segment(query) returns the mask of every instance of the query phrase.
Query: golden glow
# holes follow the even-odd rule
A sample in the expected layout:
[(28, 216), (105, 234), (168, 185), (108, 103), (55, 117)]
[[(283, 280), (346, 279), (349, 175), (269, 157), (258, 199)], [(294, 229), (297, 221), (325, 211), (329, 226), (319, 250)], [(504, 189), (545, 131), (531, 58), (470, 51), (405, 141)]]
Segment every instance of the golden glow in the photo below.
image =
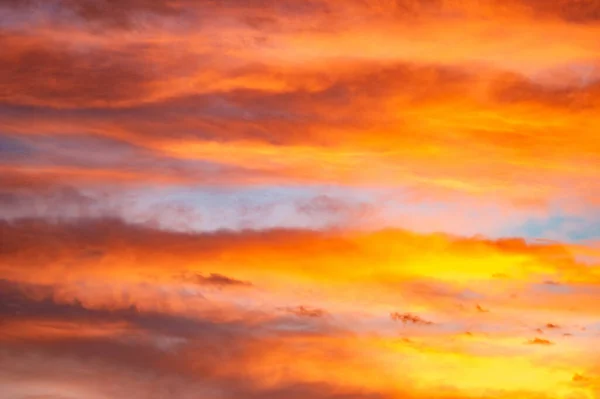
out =
[(595, 0), (120, 0), (0, 1), (0, 340), (0, 399), (62, 398), (69, 399), (145, 398), (394, 399), (594, 399), (600, 397), (600, 369), (598, 365), (600, 152), (600, 8)]

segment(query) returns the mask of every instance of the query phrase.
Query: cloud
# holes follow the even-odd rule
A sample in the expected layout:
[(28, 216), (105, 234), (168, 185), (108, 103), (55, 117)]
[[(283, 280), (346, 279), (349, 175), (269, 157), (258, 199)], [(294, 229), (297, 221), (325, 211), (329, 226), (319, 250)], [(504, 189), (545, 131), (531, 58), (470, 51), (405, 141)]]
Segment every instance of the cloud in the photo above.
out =
[[(115, 303), (104, 305), (89, 302), (89, 293), (81, 292), (82, 300), (68, 293), (68, 287), (57, 285), (39, 285), (0, 280), (2, 290), (0, 311), (5, 328), (0, 337), (0, 342), (35, 341), (39, 339), (58, 340), (84, 340), (105, 339), (153, 345), (158, 350), (176, 349), (180, 346), (199, 341), (204, 345), (232, 345), (268, 341), (293, 328), (297, 337), (302, 337), (304, 331), (323, 337), (343, 336), (345, 331), (305, 323), (302, 319), (292, 320), (263, 310), (262, 314), (241, 309), (219, 307), (217, 303), (213, 303), (195, 312), (174, 310), (173, 306), (153, 309), (142, 303)], [(298, 317), (322, 317), (317, 311), (300, 307)], [(133, 289), (128, 292), (135, 300), (141, 299)], [(151, 287), (146, 287), (146, 295)], [(158, 301), (156, 294), (152, 300)]]
[[(111, 323), (123, 322), (135, 329), (145, 331), (152, 334), (165, 334), (169, 336), (186, 337), (204, 333), (202, 328), (220, 328), (219, 323), (211, 324), (211, 320), (199, 320), (181, 315), (165, 314), (153, 311), (146, 312), (138, 309), (135, 304), (119, 304), (114, 307), (90, 306), (81, 302), (78, 297), (71, 297), (61, 298), (60, 288), (48, 285), (39, 285), (22, 283), (1, 279), (0, 284), (2, 288), (2, 305), (0, 312), (6, 322), (22, 320), (26, 322), (31, 322), (32, 326), (46, 322), (73, 324), (80, 323), (90, 325), (104, 325)], [(224, 322), (222, 333), (230, 327)], [(230, 325), (234, 330), (236, 323)]]
[(228, 287), (245, 287), (252, 286), (252, 283), (245, 281), (240, 280), (216, 273), (211, 273), (207, 276), (199, 275), (192, 276), (185, 279), (189, 280), (201, 285), (214, 286), (221, 288)]
[[(19, 398), (221, 398), (413, 399), (595, 397), (598, 358), (590, 349), (595, 338), (600, 278), (594, 244), (580, 241), (594, 235), (600, 197), (597, 116), (600, 103), (596, 1), (481, 0), (452, 1), (430, 0), (122, 0), (0, 0), (0, 321), (0, 384), (6, 397)], [(575, 243), (530, 240), (539, 235), (564, 236)], [(562, 326), (587, 326), (568, 339)], [(523, 339), (524, 330), (550, 339)]]
[(404, 324), (411, 323), (409, 324), (431, 325), (434, 323), (423, 319), (419, 316), (410, 314), (411, 313), (406, 313), (402, 314), (397, 312), (394, 312), (390, 314), (391, 319), (395, 321), (399, 321), (403, 323)]
[(548, 280), (543, 283), (547, 285), (551, 285), (556, 286), (561, 284), (555, 281), (549, 280)]
[(483, 313), (487, 313), (490, 311), (486, 309), (479, 305), (476, 305), (476, 310), (479, 312)]
[(69, 218), (98, 216), (99, 217), (117, 214), (117, 208), (111, 200), (110, 195), (102, 190), (95, 190), (85, 193), (71, 186), (65, 185), (45, 179), (26, 178), (22, 175), (6, 173), (0, 181), (0, 204), (3, 208), (0, 212), (0, 217), (4, 219), (16, 219), (24, 217), (59, 217)]
[[(326, 281), (329, 274), (335, 272), (339, 281), (358, 281), (362, 278), (388, 284), (434, 278), (441, 282), (471, 281), (492, 279), (493, 274), (501, 272), (509, 274), (518, 281), (530, 281), (541, 274), (565, 276), (575, 281), (597, 282), (598, 277), (590, 267), (575, 262), (567, 247), (556, 244), (532, 244), (521, 241), (491, 240), (463, 238), (432, 234), (417, 234), (399, 230), (354, 233), (275, 229), (263, 231), (220, 231), (211, 233), (171, 232), (152, 226), (126, 223), (117, 218), (89, 218), (54, 222), (41, 219), (26, 219), (0, 223), (4, 247), (14, 249), (2, 255), (5, 263), (22, 264), (22, 274), (17, 267), (9, 267), (10, 273), (26, 276), (28, 271), (42, 264), (44, 272), (58, 277), (59, 265), (78, 253), (80, 248), (97, 248), (116, 258), (134, 258), (133, 262), (100, 265), (88, 260), (69, 270), (73, 275), (98, 273), (108, 276), (118, 272), (118, 268), (131, 268), (133, 278), (138, 272), (155, 273), (165, 277), (165, 262), (179, 265), (180, 271), (201, 274), (204, 262), (212, 262), (222, 275), (260, 285), (252, 276), (264, 279), (265, 273), (284, 276), (292, 275), (313, 281)], [(481, 260), (474, 264), (464, 261), (477, 252)], [(373, 264), (369, 271), (348, 265)], [(302, 266), (305, 253), (310, 253), (311, 263)], [(433, 245), (436, 251), (423, 252), (418, 248), (427, 248)], [(340, 259), (340, 263), (327, 261), (332, 257)], [(38, 254), (31, 260), (32, 250)], [(172, 269), (169, 274), (177, 273), (178, 269)], [(260, 269), (255, 268), (259, 261), (262, 265)]]
[(600, 20), (600, 4), (594, 0), (553, 0), (549, 1), (531, 0), (518, 0), (518, 3), (530, 8), (539, 15), (556, 17), (571, 23), (579, 24), (596, 23)]
[(184, 10), (180, 7), (180, 2), (174, 2), (166, 0), (126, 0), (115, 3), (110, 0), (53, 0), (46, 2), (38, 0), (25, 0), (21, 1), (3, 0), (0, 5), (11, 9), (26, 12), (42, 12), (48, 17), (64, 23), (60, 19), (69, 16), (75, 16), (88, 23), (94, 24), (105, 29), (130, 29), (139, 25), (140, 20), (147, 16), (176, 17)]
[[(185, 379), (178, 387), (182, 395), (199, 384), (240, 396), (242, 391), (251, 394), (295, 395), (285, 387), (318, 383), (333, 387), (326, 395), (362, 394), (401, 398), (406, 386), (408, 397), (431, 397), (434, 391), (445, 397), (444, 387), (439, 387), (440, 376), (462, 375), (456, 392), (477, 396), (497, 383), (504, 387), (498, 397), (508, 397), (516, 391), (547, 392), (572, 377), (572, 369), (543, 360), (533, 348), (521, 344), (522, 315), (525, 308), (532, 327), (551, 311), (549, 307), (525, 307), (517, 300), (513, 312), (506, 300), (506, 286), (500, 287), (491, 270), (478, 270), (495, 266), (505, 255), (507, 264), (522, 270), (525, 264), (556, 261), (556, 250), (546, 245), (416, 234), (392, 230), (371, 233), (299, 231), (286, 230), (201, 233), (181, 233), (128, 224), (116, 219), (81, 220), (67, 223), (37, 219), (1, 223), (0, 274), (4, 278), (0, 311), (4, 322), (0, 342), (0, 358), (9, 359), (5, 348), (37, 357), (37, 368), (23, 366), (20, 372), (13, 361), (0, 360), (12, 370), (37, 381), (58, 381), (40, 359), (48, 359), (64, 372), (85, 359), (96, 359), (85, 367), (97, 380), (109, 370), (123, 369), (123, 387), (131, 387), (132, 392), (145, 392), (138, 373)], [(210, 277), (208, 267), (229, 279), (252, 282), (258, 288), (246, 290), (206, 290), (199, 296), (197, 286), (182, 281), (181, 275)], [(467, 288), (481, 290), (495, 311), (483, 320), (459, 309), (450, 310), (449, 303), (466, 301), (470, 296), (458, 295)], [(446, 288), (445, 304), (440, 308), (440, 296), (415, 297), (410, 290), (412, 281), (437, 280), (435, 287)], [(425, 328), (410, 329), (412, 342), (400, 341), (394, 328), (383, 321), (387, 318)], [(459, 280), (457, 276), (470, 270), (460, 267), (476, 253), (474, 279)], [(510, 370), (491, 383), (480, 376), (499, 368)], [(397, 358), (412, 366), (409, 371), (384, 368)], [(583, 342), (579, 336), (559, 343), (575, 350)], [(87, 379), (76, 380), (92, 392), (106, 392)], [(424, 393), (410, 391), (413, 381), (433, 388)], [(407, 313), (389, 312), (390, 304), (405, 304)], [(512, 271), (504, 284), (523, 288)], [(583, 368), (591, 360), (580, 356), (573, 364)], [(241, 372), (248, 385), (236, 388)], [(311, 306), (285, 306), (310, 300)], [(462, 338), (467, 327), (478, 333)], [(428, 255), (419, 262), (414, 261), (424, 252)]]
[[(39, 387), (46, 387), (46, 392), (56, 389), (61, 393), (74, 391), (62, 387), (61, 383), (67, 383), (92, 395), (109, 395), (114, 392), (144, 394), (152, 391), (152, 376), (160, 375), (160, 391), (169, 386), (178, 397), (190, 397), (206, 390), (218, 390), (226, 397), (300, 397), (308, 392), (322, 398), (377, 398), (387, 396), (388, 392), (342, 381), (338, 372), (327, 372), (319, 363), (322, 358), (319, 348), (314, 346), (310, 337), (304, 338), (297, 330), (292, 334), (277, 333), (279, 328), (290, 328), (290, 320), (269, 319), (258, 321), (248, 318), (227, 321), (139, 310), (135, 308), (116, 308), (110, 309), (88, 308), (78, 302), (62, 303), (53, 300), (55, 288), (28, 285), (2, 280), (2, 304), (0, 309), (4, 326), (0, 335), (0, 365), (6, 389), (32, 394)], [(326, 330), (318, 330), (320, 343), (331, 348), (327, 356), (328, 361), (339, 362), (345, 349), (336, 346)], [(295, 359), (297, 363), (288, 367), (288, 375), (266, 384), (265, 378), (279, 367), (277, 359)], [(117, 383), (113, 386), (97, 385), (98, 378), (110, 376), (114, 372)], [(25, 388), (7, 376), (15, 376), (32, 382)], [(320, 370), (323, 376), (316, 381), (310, 379), (311, 369)], [(345, 353), (346, 361), (358, 366), (351, 353)], [(349, 366), (339, 364), (342, 370)], [(312, 349), (307, 353), (306, 344)], [(312, 368), (303, 368), (312, 363)]]
[[(0, 135), (0, 139), (6, 143), (5, 153), (9, 151), (8, 145), (19, 146), (19, 151), (28, 155), (15, 154), (16, 148), (4, 158), (0, 165), (3, 175), (0, 181), (0, 190), (9, 194), (22, 195), (26, 192), (50, 191), (64, 187), (75, 187), (103, 191), (135, 190), (146, 183), (163, 187), (173, 187), (184, 184), (199, 185), (211, 187), (253, 184), (262, 179), (282, 180), (275, 177), (276, 171), (270, 172), (196, 160), (188, 160), (177, 158), (120, 140), (101, 136), (67, 135), (56, 137), (28, 137), (16, 138)], [(97, 150), (92, 155), (87, 152), (91, 146)]]
[(586, 379), (585, 377), (579, 374), (575, 374), (574, 376), (573, 374), (573, 380), (574, 382), (581, 381), (585, 381)]
[[(297, 205), (297, 211), (311, 215), (319, 215), (334, 214), (346, 212), (352, 213), (354, 209), (349, 207), (346, 200), (339, 198), (335, 198), (325, 195), (321, 195), (306, 201), (299, 202)], [(369, 207), (364, 204), (358, 204), (356, 207), (356, 213), (366, 212)]]
[(537, 337), (533, 339), (528, 341), (527, 343), (531, 345), (552, 345), (554, 344), (550, 341), (545, 339), (539, 338), (537, 338)]
[[(0, 5), (11, 9), (44, 12), (48, 16), (56, 18), (74, 15), (87, 22), (107, 29), (128, 29), (144, 27), (149, 17), (182, 21), (187, 12), (200, 21), (205, 21), (205, 13), (215, 18), (229, 17), (245, 23), (254, 28), (263, 30), (275, 26), (281, 30), (280, 22), (293, 18), (302, 20), (311, 18), (319, 22), (334, 21), (332, 15), (339, 15), (342, 23), (361, 13), (366, 21), (380, 20), (406, 24), (413, 18), (428, 20), (444, 20), (448, 13), (466, 19), (470, 17), (481, 17), (502, 11), (515, 17), (538, 18), (556, 18), (571, 23), (588, 23), (597, 21), (597, 4), (592, 0), (575, 1), (555, 0), (545, 3), (539, 0), (518, 0), (501, 3), (495, 0), (485, 1), (444, 2), (439, 0), (400, 0), (384, 2), (380, 1), (352, 0), (341, 4), (325, 0), (300, 1), (296, 0), (277, 1), (253, 0), (247, 1), (229, 0), (216, 3), (211, 1), (184, 1), (174, 2), (163, 0), (126, 0), (116, 6), (107, 0), (57, 0), (52, 2), (53, 7), (43, 8), (44, 3), (36, 0), (27, 0), (21, 1), (5, 0)], [(325, 30), (326, 26), (319, 25), (320, 29)]]
[[(197, 163), (214, 164), (228, 171), (212, 181), (234, 181), (239, 184), (321, 184), (400, 186), (427, 197), (445, 199), (457, 194), (470, 198), (500, 199), (520, 204), (546, 205), (552, 202), (595, 202), (593, 173), (578, 173), (574, 170), (594, 170), (596, 141), (588, 123), (598, 105), (598, 88), (591, 71), (587, 79), (567, 62), (536, 79), (523, 72), (507, 72), (503, 67), (475, 68), (468, 63), (421, 62), (402, 59), (388, 62), (354, 61), (325, 68), (326, 61), (310, 67), (284, 66), (277, 70), (269, 62), (243, 61), (236, 68), (211, 45), (200, 56), (191, 48), (170, 47), (166, 44), (104, 43), (82, 52), (57, 40), (6, 35), (8, 63), (23, 76), (12, 80), (13, 73), (6, 75), (7, 94), (1, 112), (8, 120), (11, 133), (31, 135), (41, 131), (102, 136), (140, 148), (130, 158), (149, 170), (144, 174), (134, 173), (121, 163), (111, 175), (127, 175), (131, 181), (142, 180), (151, 172), (170, 175), (177, 166), (193, 180), (203, 181), (210, 178), (190, 173)], [(152, 167), (147, 152), (170, 159)], [(29, 53), (35, 53), (36, 68), (24, 67)], [(589, 185), (590, 191), (570, 189)], [(538, 134), (540, 128), (553, 133), (548, 135)], [(485, 161), (485, 169), (472, 167)], [(593, 63), (580, 68), (594, 70)], [(44, 87), (54, 81), (47, 94)], [(32, 85), (41, 75), (43, 82)]]
[(298, 306), (296, 307), (289, 307), (282, 309), (298, 317), (319, 318), (324, 317), (327, 313), (324, 309), (314, 308), (303, 306)]
[(123, 27), (129, 26), (138, 14), (146, 13), (164, 16), (171, 16), (176, 15), (183, 10), (177, 3), (166, 0), (128, 0), (115, 4), (109, 0), (95, 0), (91, 1), (71, 0), (63, 1), (63, 7), (71, 8), (77, 15), (86, 20), (91, 21), (96, 21), (114, 26)]
[[(575, 102), (567, 104), (556, 103), (545, 94), (517, 94), (533, 90), (526, 87), (534, 84), (523, 79), (501, 95), (492, 93), (487, 101), (481, 98), (487, 87), (471, 72), (454, 71), (450, 68), (411, 67), (404, 65), (377, 72), (375, 66), (360, 68), (354, 77), (342, 77), (321, 90), (284, 89), (282, 93), (265, 90), (234, 89), (230, 91), (183, 97), (122, 110), (107, 110), (97, 113), (36, 113), (35, 129), (84, 130), (92, 126), (94, 130), (133, 144), (145, 150), (132, 154), (131, 159), (147, 169), (144, 173), (136, 173), (120, 163), (109, 176), (127, 175), (131, 181), (147, 179), (151, 173), (172, 177), (166, 181), (221, 181), (242, 184), (330, 184), (400, 186), (430, 198), (445, 199), (456, 193), (469, 198), (498, 198), (516, 203), (547, 204), (554, 200), (595, 202), (594, 196), (567, 187), (589, 183), (593, 194), (593, 175), (573, 173), (573, 167), (582, 163), (593, 165), (594, 159), (577, 155), (597, 145), (585, 129), (572, 132), (569, 141), (538, 135), (540, 111), (548, 115), (548, 122), (556, 132), (570, 131), (569, 125), (580, 126), (585, 114), (595, 110), (594, 89), (561, 89), (554, 95), (561, 101), (570, 97)], [(490, 120), (516, 120), (503, 126), (497, 121), (494, 132), (485, 131), (486, 121), (458, 120), (455, 114), (446, 112), (458, 100), (467, 115), (489, 115)], [(379, 104), (371, 109), (385, 109), (392, 103), (409, 109), (400, 121), (396, 115), (383, 112), (356, 112), (367, 104)], [(219, 179), (191, 171), (199, 163), (216, 165), (224, 171)], [(25, 114), (12, 117), (11, 127), (20, 131), (33, 129)], [(146, 162), (148, 152), (168, 158), (153, 167)], [(426, 129), (426, 136), (398, 135), (397, 131), (415, 131)], [(402, 81), (408, 85), (400, 95), (397, 87), (384, 81)], [(486, 154), (486, 171), (471, 168), (482, 161), (482, 154)], [(441, 126), (422, 127), (422, 122), (434, 118)], [(175, 168), (182, 169), (180, 180), (170, 176)], [(449, 141), (446, 132), (452, 125), (456, 138)], [(518, 123), (518, 133), (511, 133), (511, 123)], [(455, 143), (470, 142), (469, 147)], [(538, 84), (540, 91), (550, 90)], [(268, 79), (270, 71), (266, 70), (263, 75)]]
[(72, 50), (62, 44), (23, 35), (0, 32), (0, 45), (5, 49), (0, 57), (0, 61), (5, 67), (0, 75), (0, 101), (21, 104), (47, 104), (58, 107), (79, 104), (108, 107), (137, 97), (149, 95), (148, 84), (151, 78), (148, 70), (138, 61), (146, 49), (139, 47), (127, 50), (99, 49), (89, 52)]

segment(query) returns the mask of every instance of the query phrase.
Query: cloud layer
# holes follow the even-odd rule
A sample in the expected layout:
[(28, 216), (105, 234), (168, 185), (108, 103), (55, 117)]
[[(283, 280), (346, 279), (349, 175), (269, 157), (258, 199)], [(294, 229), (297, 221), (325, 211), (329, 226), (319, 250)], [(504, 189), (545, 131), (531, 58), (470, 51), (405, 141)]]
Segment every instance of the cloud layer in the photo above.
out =
[(600, 236), (600, 139), (597, 133), (600, 110), (600, 6), (595, 0), (218, 0), (0, 0), (0, 319), (0, 399), (208, 398), (339, 399), (596, 398), (600, 392), (600, 372), (597, 361)]
[[(112, 364), (138, 375), (132, 378), (148, 396), (152, 372), (186, 380), (177, 387), (185, 392), (206, 381), (230, 395), (293, 395), (316, 389), (327, 397), (345, 395), (431, 397), (452, 397), (457, 389), (464, 397), (480, 397), (495, 392), (496, 397), (511, 397), (519, 392), (557, 397), (555, 392), (590, 393), (591, 389), (573, 386), (569, 379), (580, 371), (594, 377), (594, 356), (586, 353), (586, 345), (597, 336), (597, 306), (588, 293), (596, 291), (600, 278), (594, 268), (576, 261), (573, 249), (557, 244), (528, 244), (521, 240), (464, 239), (441, 235), (420, 235), (398, 230), (363, 234), (283, 230), (211, 233), (175, 233), (108, 220), (85, 220), (69, 223), (42, 222), (38, 219), (3, 224), (2, 269), (3, 358), (9, 370), (14, 352), (24, 350), (36, 357), (35, 368), (57, 359), (77, 363), (100, 352), (89, 372), (100, 376)], [(495, 379), (497, 386), (481, 383), (481, 375), (492, 375), (499, 366), (505, 370)], [(386, 366), (394, 357), (413, 372)], [(455, 373), (462, 375), (450, 389), (445, 381)], [(544, 284), (545, 279), (558, 280), (563, 291)], [(77, 377), (71, 382), (102, 393)], [(199, 364), (192, 353), (209, 352)], [(239, 370), (243, 370), (253, 386), (247, 386)], [(130, 359), (127, 351), (143, 351)], [(346, 377), (358, 373), (351, 383)]]

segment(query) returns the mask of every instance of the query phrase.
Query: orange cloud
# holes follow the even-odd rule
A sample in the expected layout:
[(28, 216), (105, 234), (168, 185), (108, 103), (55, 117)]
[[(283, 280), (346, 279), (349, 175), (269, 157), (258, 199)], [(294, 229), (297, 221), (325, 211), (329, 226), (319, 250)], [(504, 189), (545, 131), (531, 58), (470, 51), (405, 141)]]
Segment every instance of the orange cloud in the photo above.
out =
[(401, 314), (397, 312), (394, 312), (390, 314), (391, 319), (395, 321), (400, 321), (404, 324), (408, 323), (417, 324), (429, 325), (433, 324), (432, 322), (425, 320), (424, 320), (418, 316), (410, 314)]
[[(559, 294), (534, 292), (531, 287), (550, 278), (571, 282), (572, 290), (567, 297), (578, 298), (579, 306), (576, 314), (583, 318), (597, 313), (594, 304), (577, 285), (598, 285), (599, 278), (593, 267), (576, 262), (568, 247), (555, 244), (527, 244), (523, 241), (466, 239), (442, 235), (422, 235), (396, 230), (371, 233), (289, 231), (193, 233), (170, 233), (149, 227), (128, 225), (118, 221), (101, 219), (57, 224), (32, 220), (5, 222), (1, 225), (6, 250), (1, 257), (0, 272), (6, 279), (43, 284), (67, 284), (66, 297), (80, 296), (92, 289), (77, 286), (78, 281), (95, 282), (96, 287), (89, 303), (124, 303), (118, 292), (103, 291), (102, 285), (123, 284), (124, 288), (151, 282), (174, 288), (183, 283), (199, 294), (217, 284), (228, 284), (232, 288), (246, 282), (252, 283), (252, 290), (233, 290), (232, 294), (250, 298), (261, 293), (267, 296), (263, 299), (277, 309), (283, 300), (296, 307), (297, 297), (288, 289), (292, 285), (304, 293), (319, 287), (313, 298), (324, 301), (326, 309), (332, 308), (344, 312), (361, 309), (369, 314), (385, 315), (398, 310), (392, 304), (407, 296), (412, 301), (406, 312), (425, 312), (422, 319), (431, 320), (440, 312), (466, 317), (462, 305), (474, 310), (482, 299), (495, 311), (484, 316), (496, 321), (514, 317), (521, 307), (561, 312), (567, 317), (573, 304)], [(228, 301), (228, 289), (204, 293)], [(547, 323), (547, 314), (541, 314), (531, 323)], [(476, 321), (482, 313), (467, 311), (471, 321)], [(176, 308), (185, 309), (182, 297), (176, 300)], [(367, 301), (359, 300), (365, 292), (375, 296)], [(517, 300), (508, 299), (510, 291), (520, 293)], [(500, 273), (507, 276), (502, 282), (494, 276)], [(132, 303), (141, 306), (145, 300), (139, 299)], [(185, 278), (181, 276), (200, 276), (199, 280)]]
[[(118, 397), (353, 399), (596, 398), (600, 379), (596, 352), (600, 253), (595, 242), (565, 243), (419, 233), (396, 229), (369, 231), (357, 220), (371, 214), (382, 225), (395, 225), (371, 198), (357, 206), (327, 195), (292, 200), (288, 207), (315, 220), (342, 213), (349, 227), (302, 230), (167, 231), (158, 223), (130, 224), (135, 212), (96, 193), (170, 186), (169, 195), (188, 195), (185, 188), (259, 186), (299, 186), (307, 192), (351, 187), (358, 198), (365, 187), (405, 193), (423, 209), (401, 221), (412, 228), (482, 223), (470, 206), (499, 203), (494, 220), (506, 218), (503, 206), (518, 207), (524, 224), (547, 209), (561, 219), (575, 212), (593, 230), (600, 191), (599, 86), (600, 26), (598, 2), (590, 0), (222, 0), (48, 0), (0, 1), (0, 176), (0, 386), (5, 397), (102, 399)], [(428, 214), (431, 200), (459, 203), (466, 216)], [(260, 198), (244, 211), (267, 220), (270, 199)], [(192, 223), (193, 213), (182, 207), (166, 217)], [(142, 207), (155, 199), (140, 195), (133, 204)], [(288, 225), (286, 213), (269, 225)], [(549, 221), (550, 235), (564, 232)]]
[(531, 339), (533, 340), (528, 341), (528, 344), (537, 345), (550, 345), (554, 344), (550, 341), (545, 339), (539, 338), (535, 337), (537, 338)]
[[(98, 135), (125, 140), (156, 154), (186, 161), (205, 161), (217, 163), (227, 168), (246, 170), (237, 177), (211, 180), (244, 184), (338, 184), (360, 186), (372, 185), (409, 188), (440, 199), (455, 194), (476, 198), (499, 198), (517, 203), (547, 204), (553, 201), (596, 203), (597, 141), (595, 135), (594, 115), (598, 105), (596, 85), (579, 86), (574, 83), (565, 88), (553, 88), (517, 75), (480, 71), (471, 68), (421, 67), (403, 64), (387, 68), (360, 64), (353, 69), (336, 71), (334, 80), (320, 72), (307, 74), (315, 83), (271, 89), (267, 87), (248, 89), (242, 80), (237, 87), (163, 101), (132, 110), (102, 112), (84, 115), (55, 112), (38, 117), (33, 123), (17, 116), (9, 116), (11, 132), (26, 134), (42, 131), (56, 132), (59, 138), (83, 130)], [(243, 80), (254, 81), (261, 76), (268, 80), (274, 72), (268, 68), (258, 73), (250, 72)], [(181, 176), (199, 184), (208, 184), (206, 175)], [(168, 138), (163, 135), (165, 129), (176, 132)], [(291, 71), (289, 81), (301, 76)], [(584, 185), (588, 190), (577, 190)]]
[[(588, 386), (569, 386), (572, 375), (591, 364), (592, 357), (584, 355), (586, 336), (531, 341), (562, 355), (549, 364), (535, 346), (524, 345), (526, 334), (521, 316), (524, 308), (531, 328), (553, 311), (552, 305), (531, 307), (526, 300), (514, 300), (520, 311), (513, 311), (506, 296), (508, 286), (526, 293), (529, 284), (543, 281), (542, 276), (556, 274), (578, 276), (595, 285), (597, 276), (571, 260), (568, 248), (553, 244), (528, 244), (519, 240), (464, 239), (442, 235), (421, 235), (395, 230), (371, 233), (282, 231), (199, 234), (166, 232), (142, 226), (130, 226), (116, 220), (79, 221), (71, 224), (26, 220), (1, 224), (3, 237), (0, 276), (5, 278), (1, 311), (8, 323), (0, 345), (25, 345), (23, 350), (78, 358), (87, 352), (79, 346), (66, 347), (60, 342), (90, 342), (116, 354), (106, 354), (109, 363), (126, 356), (131, 340), (144, 347), (151, 367), (187, 376), (191, 379), (237, 378), (240, 368), (260, 392), (292, 384), (329, 384), (348, 393), (363, 390), (388, 395), (407, 395), (418, 398), (437, 393), (446, 398), (445, 381), (456, 376), (455, 391), (466, 397), (482, 395), (490, 389), (498, 389), (498, 397), (512, 397), (520, 392), (558, 397), (554, 393), (590, 392)], [(221, 342), (222, 348), (234, 345), (240, 352), (213, 352), (227, 363), (198, 363), (193, 356)], [(206, 284), (181, 278), (196, 275), (215, 283), (237, 286), (240, 282), (253, 282), (250, 290), (212, 290)], [(495, 311), (485, 315), (472, 310), (482, 295)], [(570, 316), (585, 319), (585, 313), (598, 307), (590, 303)], [(440, 282), (428, 290), (417, 281)], [(501, 287), (494, 274), (507, 274)], [(394, 320), (407, 322), (400, 332)], [(406, 365), (408, 369), (389, 366), (400, 362)], [(475, 333), (469, 337), (461, 333), (467, 328)], [(469, 311), (455, 305), (470, 304)], [(394, 313), (400, 305), (407, 313)], [(410, 324), (430, 324), (425, 329)], [(297, 305), (309, 301), (313, 306)]]
[(234, 278), (226, 276), (216, 273), (210, 273), (208, 276), (196, 275), (192, 277), (187, 277), (186, 280), (202, 285), (213, 285), (218, 287), (239, 286), (249, 286), (253, 285), (250, 282), (238, 280)]

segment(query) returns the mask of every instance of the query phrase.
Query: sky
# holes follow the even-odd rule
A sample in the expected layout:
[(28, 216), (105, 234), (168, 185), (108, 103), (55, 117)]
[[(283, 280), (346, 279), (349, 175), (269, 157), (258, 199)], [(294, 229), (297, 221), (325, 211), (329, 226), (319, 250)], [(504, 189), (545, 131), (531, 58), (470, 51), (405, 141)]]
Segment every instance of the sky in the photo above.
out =
[(0, 399), (600, 399), (600, 2), (596, 0), (0, 0)]

